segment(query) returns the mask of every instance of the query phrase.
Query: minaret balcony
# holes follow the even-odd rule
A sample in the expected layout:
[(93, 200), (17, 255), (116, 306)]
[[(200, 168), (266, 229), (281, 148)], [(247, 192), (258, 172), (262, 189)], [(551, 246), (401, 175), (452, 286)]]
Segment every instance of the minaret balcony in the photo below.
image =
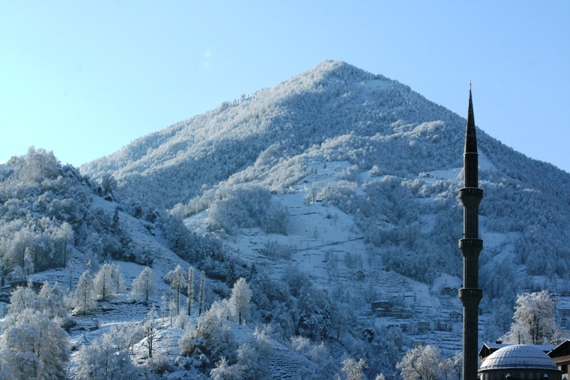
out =
[(459, 197), (462, 203), (466, 207), (477, 207), (481, 201), (483, 197), (483, 190), (477, 187), (466, 187), (459, 189)]

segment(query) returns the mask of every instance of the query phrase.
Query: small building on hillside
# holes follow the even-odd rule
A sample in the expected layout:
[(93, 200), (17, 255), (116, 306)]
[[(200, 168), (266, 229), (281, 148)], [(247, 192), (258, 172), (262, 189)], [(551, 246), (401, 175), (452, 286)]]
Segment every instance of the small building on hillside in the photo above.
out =
[(383, 301), (375, 301), (371, 303), (371, 307), (374, 314), (378, 317), (384, 317), (391, 316), (392, 314), (393, 302), (385, 300)]

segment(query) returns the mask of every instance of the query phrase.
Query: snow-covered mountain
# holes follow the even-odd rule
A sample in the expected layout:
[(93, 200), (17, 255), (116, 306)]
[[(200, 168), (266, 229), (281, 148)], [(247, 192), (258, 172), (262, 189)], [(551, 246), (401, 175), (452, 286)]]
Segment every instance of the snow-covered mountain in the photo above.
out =
[[(32, 150), (0, 167), (0, 242), (2, 275), (74, 283), (90, 261), (118, 261), (130, 284), (147, 263), (153, 267), (163, 292), (169, 288), (161, 279), (177, 265), (191, 266), (207, 276), (206, 303), (216, 317), (225, 316), (222, 300), (228, 298), (235, 280), (244, 276), (251, 286), (253, 307), (246, 327), (232, 323), (233, 345), (252, 340), (254, 327), (266, 324), (273, 326), (271, 364), (273, 378), (329, 378), (339, 371), (344, 357), (366, 358), (369, 377), (383, 371), (391, 379), (405, 349), (420, 343), (435, 343), (447, 357), (461, 349), (461, 307), (456, 291), (461, 285), (461, 254), (456, 244), (462, 233), (462, 209), (456, 195), (462, 184), (465, 119), (428, 100), (402, 84), (337, 61), (325, 61), (314, 68), (281, 83), (139, 139), (112, 154), (75, 169), (61, 166), (50, 152)], [(570, 255), (565, 243), (570, 237), (570, 174), (516, 152), (484, 133), (485, 125), (478, 129), (480, 184), (485, 193), (480, 210), (481, 232), (484, 245), (480, 260), (480, 282), (483, 292), (480, 338), (494, 340), (508, 329), (517, 292), (547, 289), (562, 295), (569, 292)], [(215, 365), (212, 352), (202, 352), (181, 360), (176, 342), (183, 333), (175, 328), (167, 331), (171, 365), (164, 361), (165, 368), (202, 376)], [(125, 295), (96, 312), (107, 327), (123, 321), (144, 318), (147, 309)], [(79, 328), (87, 329), (91, 317), (78, 317), (73, 343), (81, 346)], [(230, 363), (237, 361), (235, 351), (226, 347)], [(73, 260), (75, 271), (57, 269)], [(150, 301), (161, 304), (159, 294)], [(98, 337), (101, 331), (82, 335)], [(141, 363), (151, 363), (140, 353)], [(143, 352), (142, 342), (135, 349)]]
[[(429, 284), (442, 272), (451, 275), (460, 275), (460, 258), (455, 244), (460, 235), (461, 212), (456, 199), (461, 174), (465, 119), (413, 92), (409, 87), (379, 75), (374, 75), (343, 62), (324, 61), (313, 69), (238, 101), (222, 103), (218, 108), (137, 140), (113, 154), (82, 166), (81, 172), (95, 178), (111, 173), (118, 183), (118, 199), (149, 209), (168, 209), (184, 217), (208, 211), (208, 231), (241, 235), (236, 227), (266, 227), (262, 221), (229, 213), (234, 208), (247, 208), (240, 199), (262, 196), (251, 189), (265, 189), (274, 193), (273, 205), (278, 198), (299, 191), (294, 188), (302, 182), (310, 195), (306, 205), (323, 200), (353, 217), (355, 236), (360, 234), (387, 268)], [(563, 241), (567, 239), (570, 207), (567, 191), (570, 175), (549, 164), (533, 160), (507, 147), (486, 134), (483, 126), (478, 132), (481, 166), (480, 176), (485, 195), (481, 208), (485, 248), (481, 259), (483, 287), (492, 298), (508, 290), (512, 297), (518, 288), (544, 287), (544, 278), (520, 277), (519, 269), (529, 276), (547, 276), (554, 291), (567, 282), (554, 280), (566, 278), (569, 257)], [(334, 167), (340, 171), (328, 176), (322, 173), (328, 162), (329, 173)], [(500, 268), (504, 275), (496, 276), (485, 268)], [(502, 281), (512, 277), (514, 285), (503, 286)], [(273, 217), (278, 229), (280, 215)]]

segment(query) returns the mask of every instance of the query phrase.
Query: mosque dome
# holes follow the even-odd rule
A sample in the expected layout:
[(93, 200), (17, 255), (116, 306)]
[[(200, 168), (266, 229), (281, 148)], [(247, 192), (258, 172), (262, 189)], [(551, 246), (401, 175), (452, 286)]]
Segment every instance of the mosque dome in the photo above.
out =
[(511, 345), (498, 350), (485, 359), (484, 363), (480, 366), (480, 370), (489, 369), (526, 368), (541, 369), (558, 369), (553, 359), (536, 347), (528, 345)]
[(480, 378), (489, 380), (510, 378), (514, 379), (521, 378), (532, 378), (540, 379), (544, 378), (555, 379), (560, 379), (561, 375), (559, 370), (553, 359), (537, 347), (528, 345), (512, 345), (499, 349), (487, 357), (482, 364), (479, 370)]

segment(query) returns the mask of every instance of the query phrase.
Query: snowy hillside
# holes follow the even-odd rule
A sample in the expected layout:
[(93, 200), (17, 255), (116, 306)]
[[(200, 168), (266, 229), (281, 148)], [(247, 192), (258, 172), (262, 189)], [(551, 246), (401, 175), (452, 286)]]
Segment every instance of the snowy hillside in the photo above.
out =
[[(327, 61), (282, 83), (138, 139), (115, 153), (77, 169), (61, 165), (51, 152), (35, 149), (0, 166), (0, 277), (9, 282), (25, 284), (27, 280), (57, 282), (69, 316), (57, 320), (69, 329), (71, 348), (68, 370), (78, 378), (87, 368), (80, 363), (104, 353), (96, 351), (108, 344), (113, 355), (120, 353), (135, 373), (152, 373), (155, 378), (301, 378), (330, 379), (362, 359), (367, 362), (366, 376), (373, 378), (381, 372), (389, 379), (398, 378), (396, 366), (407, 349), (422, 344), (436, 344), (444, 356), (451, 359), (461, 347), (461, 307), (456, 290), (461, 287), (462, 257), (457, 245), (462, 233), (462, 210), (456, 194), (461, 185), (465, 120), (397, 82), (338, 61)], [(479, 215), (484, 246), (480, 259), (480, 284), (483, 290), (480, 341), (494, 341), (508, 330), (517, 293), (546, 289), (563, 296), (570, 292), (570, 256), (565, 243), (570, 237), (570, 175), (546, 163), (531, 160), (485, 134), (483, 125), (478, 129), (480, 186), (485, 192)], [(103, 269), (122, 273), (125, 286), (116, 286), (108, 298), (98, 285), (96, 307), (77, 294), (91, 278), (105, 279)], [(134, 282), (150, 267), (158, 288), (145, 303)], [(17, 302), (4, 321), (6, 331), (17, 325)], [(22, 290), (38, 309), (52, 296), (37, 299)], [(4, 287), (0, 299), (8, 300), (10, 288)], [(155, 357), (148, 352), (156, 337)], [(21, 314), (30, 318), (42, 309)], [(0, 359), (0, 379), (6, 374)], [(248, 298), (247, 309), (238, 303)]]
[[(357, 303), (361, 314), (370, 309), (370, 297), (394, 297), (394, 292), (385, 295), (381, 286), (391, 276), (405, 282), (418, 281), (432, 288), (429, 304), (439, 311), (442, 298), (432, 290), (441, 276), (457, 279), (461, 273), (461, 257), (456, 244), (461, 235), (461, 209), (456, 196), (460, 186), (465, 120), (415, 93), (409, 87), (379, 75), (373, 75), (342, 62), (324, 61), (313, 69), (239, 101), (224, 103), (218, 108), (138, 140), (114, 154), (86, 165), (81, 170), (95, 177), (111, 173), (119, 184), (118, 197), (146, 208), (170, 207), (171, 213), (183, 217), (192, 231), (220, 238), (238, 258), (267, 267), (274, 278), (292, 265), (310, 274), (314, 281), (327, 289), (350, 289), (350, 300)], [(569, 238), (570, 204), (567, 191), (570, 175), (548, 164), (530, 159), (486, 135), (483, 128), (478, 130), (481, 185), (485, 192), (481, 208), (481, 227), (485, 248), (482, 253), (480, 282), (485, 294), (481, 307), (488, 313), (482, 337), (493, 340), (508, 328), (516, 293), (546, 288), (559, 293), (567, 292), (570, 257), (563, 241)], [(459, 304), (453, 298), (448, 309), (455, 311)], [(250, 202), (258, 198), (259, 208)]]

